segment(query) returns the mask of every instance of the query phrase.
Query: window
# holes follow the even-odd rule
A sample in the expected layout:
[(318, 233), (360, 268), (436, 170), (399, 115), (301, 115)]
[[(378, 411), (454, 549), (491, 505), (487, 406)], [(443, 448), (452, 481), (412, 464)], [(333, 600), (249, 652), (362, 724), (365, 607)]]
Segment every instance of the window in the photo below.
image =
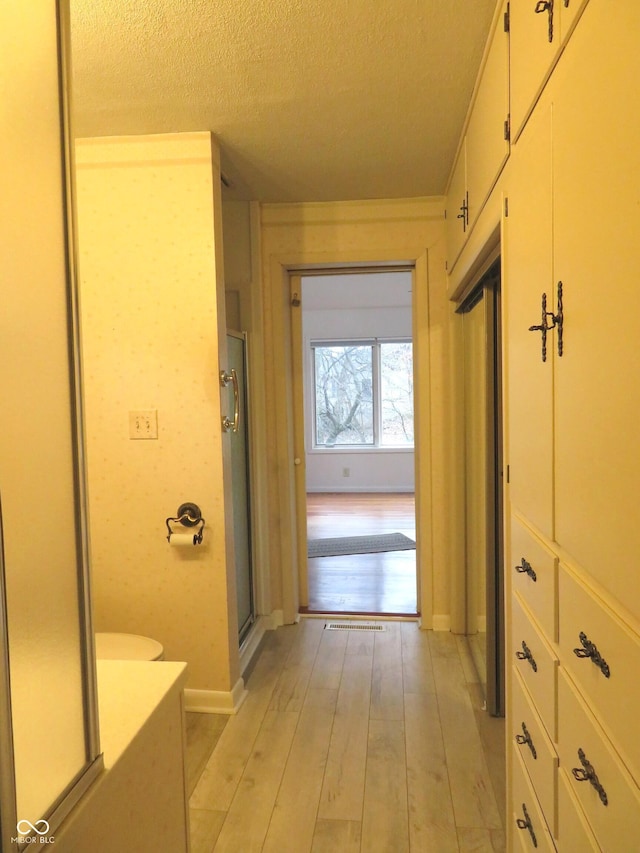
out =
[(410, 341), (376, 341), (332, 342), (312, 342), (315, 415), (314, 420), (314, 446), (320, 448), (345, 447), (413, 447), (413, 380), (412, 345)]

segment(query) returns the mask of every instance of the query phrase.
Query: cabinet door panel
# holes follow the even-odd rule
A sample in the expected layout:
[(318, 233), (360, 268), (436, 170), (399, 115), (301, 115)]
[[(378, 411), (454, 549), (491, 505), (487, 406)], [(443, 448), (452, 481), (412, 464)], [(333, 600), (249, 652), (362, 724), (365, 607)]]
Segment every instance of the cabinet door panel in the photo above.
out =
[(513, 689), (512, 698), (512, 717), (509, 733), (512, 738), (513, 749), (518, 752), (527, 770), (529, 777), (546, 819), (553, 833), (556, 829), (556, 794), (558, 757), (530, 700), (517, 670), (514, 668), (512, 682)]
[(555, 853), (555, 848), (548, 828), (522, 761), (517, 753), (513, 753), (511, 763), (513, 796), (512, 805), (513, 837), (518, 849), (525, 851), (547, 851)]
[[(568, 773), (573, 793), (579, 801), (598, 842), (604, 850), (620, 853), (636, 853), (640, 834), (640, 791), (599, 727), (595, 717), (590, 713), (582, 698), (569, 678), (561, 671), (559, 682), (559, 747), (560, 765)], [(585, 775), (583, 769), (588, 773), (593, 773), (593, 785)]]
[(512, 633), (510, 651), (510, 657), (528, 690), (549, 736), (555, 740), (557, 726), (556, 713), (557, 679), (558, 661), (552, 648), (548, 645), (532, 622), (516, 595), (512, 600)]
[(635, 508), (640, 482), (640, 455), (637, 449), (638, 416), (640, 409), (640, 291), (637, 278), (638, 259), (637, 242), (640, 208), (640, 112), (631, 106), (640, 102), (640, 53), (637, 46), (640, 29), (640, 3), (619, 4), (614, 15), (604, 2), (588, 5), (559, 65), (554, 112), (554, 162), (555, 276), (564, 283), (564, 355), (556, 360), (555, 400), (556, 540), (579, 564), (595, 577), (636, 616), (640, 619), (640, 586), (637, 582), (637, 555), (640, 551), (640, 529)]
[(558, 848), (561, 853), (571, 853), (571, 851), (582, 851), (582, 853), (599, 853), (600, 849), (589, 827), (583, 812), (571, 788), (571, 783), (566, 770), (560, 770), (558, 778), (558, 811), (559, 817)]
[(544, 535), (553, 540), (553, 455), (552, 424), (553, 333), (548, 336), (547, 361), (542, 361), (541, 333), (528, 331), (531, 325), (541, 324), (541, 295), (552, 286), (551, 111), (549, 104), (537, 111), (515, 147), (508, 184), (514, 188), (508, 192), (509, 213), (505, 223), (505, 246), (507, 342), (507, 378), (509, 493), (511, 503)]
[(542, 87), (548, 71), (554, 60), (560, 44), (559, 9), (559, 0), (555, 1), (553, 39), (549, 42), (549, 17), (546, 11), (536, 15), (536, 0), (513, 0), (510, 4), (510, 73), (512, 138), (516, 139)]
[(549, 641), (556, 642), (558, 637), (557, 590), (558, 559), (542, 545), (520, 520), (513, 516), (511, 522), (511, 561), (510, 568), (512, 580), (512, 589), (518, 592), (544, 631)]
[(461, 217), (464, 213), (463, 207), (466, 203), (466, 146), (463, 142), (452, 177), (447, 197), (446, 210), (447, 269), (451, 272), (464, 244), (468, 228)]
[[(640, 637), (627, 626), (582, 583), (577, 576), (561, 565), (559, 575), (560, 649), (563, 664), (583, 693), (604, 729), (608, 731), (632, 772), (640, 780), (640, 738), (628, 735), (636, 729), (637, 709), (640, 705)], [(585, 652), (591, 642), (598, 651), (591, 657), (578, 657), (573, 649)], [(602, 657), (598, 666), (598, 654)]]
[(561, 12), (561, 35), (563, 43), (569, 35), (574, 22), (582, 10), (586, 5), (589, 0), (563, 0)]
[(471, 225), (475, 221), (509, 153), (509, 143), (505, 139), (504, 126), (509, 110), (508, 83), (508, 37), (503, 24), (506, 2), (504, 2), (491, 42), (466, 135), (467, 159), (467, 186), (469, 194), (469, 219)]

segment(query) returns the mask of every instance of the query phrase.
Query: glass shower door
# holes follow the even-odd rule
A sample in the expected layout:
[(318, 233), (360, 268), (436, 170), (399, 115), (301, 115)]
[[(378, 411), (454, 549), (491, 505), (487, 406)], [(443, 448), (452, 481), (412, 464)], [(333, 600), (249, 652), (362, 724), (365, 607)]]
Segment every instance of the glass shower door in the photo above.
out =
[[(230, 373), (234, 371), (237, 379), (237, 404), (239, 416), (236, 429), (230, 431), (231, 441), (232, 481), (235, 564), (239, 642), (242, 643), (255, 618), (254, 604), (251, 535), (250, 470), (249, 465), (249, 439), (247, 411), (246, 337), (239, 333), (228, 333), (227, 340), (228, 369)], [(229, 402), (229, 411), (233, 411), (233, 401)], [(230, 386), (228, 393), (232, 395), (233, 391)]]
[(0, 322), (0, 361), (3, 365), (2, 428), (0, 435), (1, 550), (0, 561), (0, 811), (3, 852), (49, 843), (60, 823), (101, 769), (96, 714), (97, 699), (90, 612), (79, 378), (76, 297), (70, 248), (69, 190), (65, 165), (68, 134), (63, 96), (68, 4), (51, 0), (6, 0), (0, 4), (0, 89), (4, 92), (0, 104), (0, 161), (3, 173), (0, 200), (0, 256), (3, 260), (3, 306)]

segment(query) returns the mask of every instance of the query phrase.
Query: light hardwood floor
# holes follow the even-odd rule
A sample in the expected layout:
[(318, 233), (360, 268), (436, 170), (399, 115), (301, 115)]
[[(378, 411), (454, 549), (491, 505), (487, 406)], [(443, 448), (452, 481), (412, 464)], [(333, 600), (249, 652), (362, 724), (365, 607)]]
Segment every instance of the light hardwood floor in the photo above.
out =
[[(309, 605), (302, 612), (403, 615), (417, 614), (416, 550), (403, 551), (312, 558), (308, 560)], [(399, 532), (415, 540), (415, 502), (413, 494), (373, 493), (316, 493), (307, 495), (307, 535), (308, 539)]]
[[(324, 631), (325, 619), (304, 618), (299, 624), (268, 633), (247, 682), (249, 694), (238, 714), (227, 719), (190, 799), (193, 853), (250, 853), (254, 851), (305, 853), (399, 853), (421, 851), (478, 853), (504, 850), (504, 721), (491, 718), (480, 710), (481, 699), (466, 641), (450, 634), (421, 631), (415, 622), (385, 621), (386, 632)], [(189, 760), (202, 760), (202, 748), (194, 749)]]

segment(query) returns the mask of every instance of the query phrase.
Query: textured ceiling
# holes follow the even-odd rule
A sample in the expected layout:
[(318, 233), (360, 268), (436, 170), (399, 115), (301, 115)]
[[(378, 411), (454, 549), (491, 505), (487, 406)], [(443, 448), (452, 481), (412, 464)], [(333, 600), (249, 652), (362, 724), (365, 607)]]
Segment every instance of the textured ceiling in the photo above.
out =
[(223, 169), (236, 197), (266, 201), (312, 201), (440, 195), (444, 191), (488, 33), (495, 0), (71, 0), (74, 124), (78, 137), (210, 129), (222, 147)]

